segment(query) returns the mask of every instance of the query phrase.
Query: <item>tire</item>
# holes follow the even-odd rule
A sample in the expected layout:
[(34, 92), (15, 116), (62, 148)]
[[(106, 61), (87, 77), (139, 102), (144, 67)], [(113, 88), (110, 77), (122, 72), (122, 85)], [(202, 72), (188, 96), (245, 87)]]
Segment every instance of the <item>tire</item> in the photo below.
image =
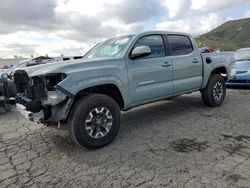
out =
[(5, 112), (10, 112), (11, 110), (11, 106), (8, 102), (4, 102), (3, 108)]
[(13, 80), (8, 80), (8, 89), (9, 97), (11, 97), (15, 98), (17, 94), (16, 87)]
[(120, 109), (118, 105), (111, 97), (101, 94), (90, 94), (85, 96), (77, 101), (72, 108), (68, 118), (68, 122), (70, 130), (71, 135), (74, 141), (81, 146), (90, 149), (96, 149), (104, 146), (110, 143), (114, 139), (118, 132), (120, 127), (120, 121), (121, 117), (120, 113)]
[(212, 74), (210, 77), (206, 87), (202, 90), (201, 91), (202, 101), (203, 99), (204, 104), (210, 107), (214, 107), (221, 106), (225, 98), (226, 94), (226, 86), (224, 78), (221, 75), (217, 74)]

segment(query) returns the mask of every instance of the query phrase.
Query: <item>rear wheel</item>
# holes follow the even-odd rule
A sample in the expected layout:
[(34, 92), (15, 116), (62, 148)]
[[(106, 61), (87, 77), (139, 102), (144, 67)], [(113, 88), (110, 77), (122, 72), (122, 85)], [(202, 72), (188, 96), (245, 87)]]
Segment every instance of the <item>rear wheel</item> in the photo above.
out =
[(92, 149), (98, 148), (106, 145), (110, 143), (118, 133), (120, 125), (120, 109), (117, 103), (113, 99), (108, 96), (101, 94), (91, 94), (84, 97), (77, 102), (73, 107), (68, 120), (70, 125), (70, 131), (74, 141), (84, 147)]
[(206, 87), (202, 91), (201, 89), (201, 94), (203, 102), (208, 106), (213, 107), (220, 106), (223, 102), (225, 98), (226, 94), (226, 86), (224, 78), (221, 75), (217, 74), (213, 74), (211, 75)]

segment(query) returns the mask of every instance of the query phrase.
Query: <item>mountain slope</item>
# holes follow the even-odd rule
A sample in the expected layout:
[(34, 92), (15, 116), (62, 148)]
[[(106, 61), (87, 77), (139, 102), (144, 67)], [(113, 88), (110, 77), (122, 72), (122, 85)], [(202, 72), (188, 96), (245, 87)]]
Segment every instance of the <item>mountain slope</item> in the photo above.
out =
[(197, 38), (197, 42), (200, 47), (202, 46), (206, 46), (214, 48), (219, 48), (225, 50), (234, 50), (245, 47), (250, 47), (250, 18), (245, 18), (247, 19), (235, 20), (226, 22), (220, 26), (213, 30)]

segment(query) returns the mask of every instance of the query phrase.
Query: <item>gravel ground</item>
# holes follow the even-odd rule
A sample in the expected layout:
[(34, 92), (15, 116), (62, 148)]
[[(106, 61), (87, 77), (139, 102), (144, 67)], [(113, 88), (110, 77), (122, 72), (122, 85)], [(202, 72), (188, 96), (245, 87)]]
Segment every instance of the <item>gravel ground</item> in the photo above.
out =
[(79, 147), (74, 144), (66, 131), (42, 126), (27, 121), (14, 110), (6, 114), (0, 112), (0, 187), (104, 187), (133, 187), (137, 186), (144, 187), (220, 187), (250, 187), (250, 90), (228, 90), (226, 101), (222, 107), (216, 108), (208, 108), (202, 104), (199, 92), (133, 109), (122, 114), (122, 121), (121, 130), (116, 138), (109, 146), (96, 150), (87, 150)]

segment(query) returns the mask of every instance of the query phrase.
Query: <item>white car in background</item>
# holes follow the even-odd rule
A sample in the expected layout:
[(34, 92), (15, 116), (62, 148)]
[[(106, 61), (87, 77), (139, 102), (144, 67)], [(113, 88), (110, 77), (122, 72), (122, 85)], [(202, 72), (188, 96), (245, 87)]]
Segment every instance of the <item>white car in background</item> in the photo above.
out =
[(12, 67), (8, 68), (10, 69), (5, 69), (5, 71), (4, 72), (8, 74), (11, 77), (16, 69), (28, 67), (37, 65), (49, 63), (53, 63), (54, 61), (54, 59), (52, 58), (41, 56), (36, 58), (30, 59), (26, 59), (21, 61), (16, 65)]
[[(8, 97), (8, 100), (12, 101), (15, 101), (16, 92), (16, 88), (14, 83), (13, 74), (14, 73), (16, 69), (24, 68), (32, 66), (44, 64), (49, 63), (53, 63), (54, 61), (54, 59), (53, 58), (45, 57), (41, 56), (36, 58), (23, 60), (19, 62), (20, 63), (16, 65), (9, 68), (5, 68), (6, 66), (3, 68), (5, 69), (0, 69), (0, 76), (1, 78), (3, 74), (7, 74), (3, 76), (6, 77), (8, 85), (8, 92), (10, 95), (10, 97)], [(3, 87), (0, 87), (0, 94), (3, 93)], [(15, 102), (11, 102), (13, 103)]]

